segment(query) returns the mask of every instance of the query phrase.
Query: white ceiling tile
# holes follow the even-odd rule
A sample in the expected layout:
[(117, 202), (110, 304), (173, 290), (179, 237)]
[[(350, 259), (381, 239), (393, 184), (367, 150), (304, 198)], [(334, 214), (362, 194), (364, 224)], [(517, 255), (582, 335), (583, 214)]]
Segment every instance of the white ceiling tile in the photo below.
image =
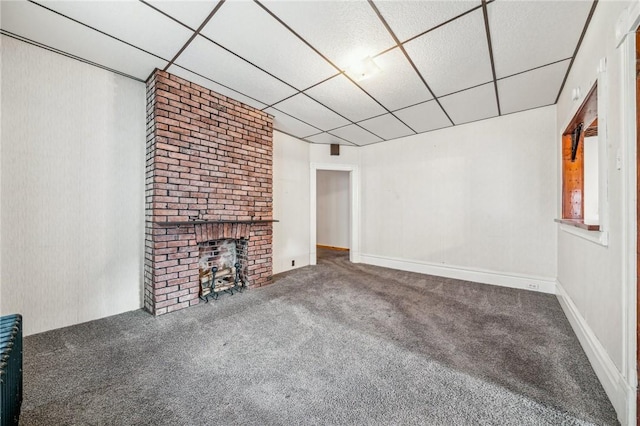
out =
[(393, 139), (409, 135), (415, 134), (415, 133), (394, 116), (390, 114), (386, 114), (381, 116), (366, 120), (358, 123), (358, 124), (378, 136), (386, 140)]
[(561, 62), (506, 78), (498, 81), (498, 90), (502, 114), (525, 110), (548, 105), (555, 103), (556, 98), (568, 67), (570, 60), (566, 60)]
[(377, 66), (381, 69), (380, 73), (357, 83), (366, 90), (387, 108), (393, 110), (428, 100), (433, 98), (430, 93), (400, 49), (396, 48), (373, 59)]
[(191, 36), (192, 32), (174, 21), (140, 2), (122, 1), (40, 1), (43, 5), (69, 17), (83, 23), (167, 60), (171, 60)]
[(385, 109), (343, 75), (339, 75), (306, 91), (307, 94), (326, 106), (353, 121), (359, 121), (367, 118), (385, 113)]
[(289, 26), (334, 63), (343, 70), (354, 62), (369, 56), (373, 56), (396, 44), (379, 19), (374, 10), (364, 1), (289, 1), (267, 0), (262, 3)]
[(292, 135), (297, 137), (302, 138), (319, 133), (321, 130), (309, 125), (274, 108), (268, 108), (263, 111), (273, 115), (274, 115), (274, 127), (275, 129)]
[(182, 0), (178, 1), (174, 0), (146, 0), (146, 2), (162, 11), (195, 30), (200, 26), (213, 10), (217, 6), (218, 0), (199, 1)]
[[(342, 69), (369, 54), (383, 72), (358, 83), (366, 93), (342, 75), (335, 76), (336, 70), (254, 1), (229, 1), (223, 4), (203, 31), (215, 44), (198, 35), (168, 71), (228, 97), (273, 114), (276, 129), (317, 143), (368, 144), (452, 125), (380, 21), (372, 7), (366, 1), (297, 1), (263, 0), (262, 4)], [(156, 8), (192, 28), (198, 28), (216, 6), (219, 0), (203, 1), (150, 0), (142, 1), (97, 1), (41, 0), (42, 7), (33, 2), (2, 0), (1, 28), (8, 32), (144, 81), (155, 68), (164, 68), (167, 62), (155, 56), (170, 59), (192, 35), (189, 29), (159, 12)], [(469, 13), (406, 43), (405, 48), (455, 124), (461, 124), (498, 115), (482, 9), (469, 11), (482, 3), (478, 0), (378, 1), (374, 3), (401, 40), (406, 40), (465, 12)], [(593, 1), (495, 1), (487, 4), (502, 114), (553, 104)], [(302, 89), (329, 78), (301, 95), (294, 87)], [(385, 107), (395, 113), (386, 115)], [(72, 20), (83, 22), (97, 31)], [(263, 72), (251, 63), (274, 75)]]
[(2, 29), (47, 46), (135, 77), (139, 79), (145, 80), (155, 68), (164, 68), (167, 62), (79, 24), (30, 2), (22, 1), (2, 1), (1, 27)]
[[(254, 2), (242, 1), (226, 2), (213, 17), (200, 33), (212, 39), (237, 54), (277, 76), (300, 90), (304, 89), (329, 77), (336, 74), (337, 70)], [(248, 37), (247, 34), (260, 34), (256, 37)]]
[(296, 92), (295, 90), (271, 76), (258, 69), (200, 36), (197, 36), (178, 58), (176, 64), (202, 75), (230, 88), (241, 92), (266, 104), (272, 104)]
[(275, 105), (277, 109), (282, 111), (307, 123), (324, 130), (329, 130), (349, 124), (347, 120), (307, 96), (303, 94), (298, 94)]
[(383, 140), (378, 137), (358, 126), (354, 124), (332, 130), (330, 133), (345, 139), (357, 145), (365, 145), (377, 142), (381, 142)]
[(441, 96), (487, 82), (493, 79), (483, 15), (482, 10), (476, 10), (446, 25), (424, 35), (405, 44), (405, 48), (436, 96)]
[(495, 95), (494, 83), (490, 83), (450, 95), (439, 99), (444, 108), (456, 125), (479, 120), (496, 116), (498, 115), (497, 105)]
[(376, 1), (375, 3), (379, 10), (398, 38), (403, 41), (443, 23), (482, 4), (479, 0), (470, 1), (462, 0), (450, 0), (448, 1)]
[(223, 86), (183, 68), (172, 64), (167, 71), (170, 73), (182, 78), (186, 80), (204, 87), (214, 92), (258, 109), (264, 109), (267, 105), (262, 103), (236, 91)]
[(417, 132), (425, 132), (451, 126), (451, 123), (442, 109), (435, 100), (432, 100), (427, 102), (416, 105), (400, 110), (394, 112), (394, 114)]
[(323, 144), (338, 144), (342, 145), (353, 146), (350, 142), (333, 135), (326, 133), (322, 133), (310, 137), (304, 138), (307, 140), (314, 143)]
[(590, 1), (519, 1), (515, 2), (497, 1), (488, 5), (488, 13), (496, 73), (499, 78), (571, 57), (575, 49), (592, 4)]

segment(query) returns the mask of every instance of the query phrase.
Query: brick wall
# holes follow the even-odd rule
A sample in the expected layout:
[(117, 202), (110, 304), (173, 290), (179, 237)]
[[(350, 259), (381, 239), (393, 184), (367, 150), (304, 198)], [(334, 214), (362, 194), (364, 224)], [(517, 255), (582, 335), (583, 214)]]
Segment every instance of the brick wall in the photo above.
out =
[[(263, 112), (157, 69), (147, 82), (146, 232), (145, 239), (145, 309), (156, 315), (198, 304), (198, 251), (194, 225), (168, 226), (158, 223), (170, 221), (187, 221), (191, 219), (244, 221), (272, 219), (272, 117)], [(248, 245), (248, 278), (250, 288), (270, 284), (272, 272), (272, 223), (255, 223), (250, 225)]]

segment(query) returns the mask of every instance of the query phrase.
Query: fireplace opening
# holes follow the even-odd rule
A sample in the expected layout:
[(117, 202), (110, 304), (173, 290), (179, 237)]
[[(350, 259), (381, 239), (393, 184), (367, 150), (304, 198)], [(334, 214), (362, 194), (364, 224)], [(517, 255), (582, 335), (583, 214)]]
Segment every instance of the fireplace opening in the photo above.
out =
[(247, 239), (228, 239), (207, 241), (199, 244), (199, 278), (200, 284), (199, 297), (207, 303), (210, 298), (217, 299), (220, 293), (225, 292), (230, 294), (244, 290), (247, 284)]

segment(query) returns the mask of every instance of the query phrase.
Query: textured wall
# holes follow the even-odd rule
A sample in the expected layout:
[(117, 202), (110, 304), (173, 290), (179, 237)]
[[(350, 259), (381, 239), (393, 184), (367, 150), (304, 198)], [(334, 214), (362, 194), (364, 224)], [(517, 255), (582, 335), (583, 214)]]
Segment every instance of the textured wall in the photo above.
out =
[(2, 263), (0, 282), (0, 309), (2, 313), (18, 312), (24, 315), (25, 333), (29, 334), (66, 326), (139, 308), (142, 302), (142, 269), (143, 263), (145, 95), (144, 84), (7, 37), (2, 36), (1, 163), (2, 202), (0, 215)]
[[(622, 94), (620, 84), (620, 62), (616, 60), (619, 53), (616, 49), (613, 27), (622, 9), (623, 3), (600, 2), (566, 83), (564, 92), (559, 99), (557, 113), (558, 127), (556, 131), (557, 138), (568, 124), (582, 100), (572, 101), (570, 91), (576, 87), (581, 87), (583, 93), (589, 92), (597, 77), (597, 69), (600, 59), (607, 56), (608, 70), (605, 85), (610, 92), (607, 107), (608, 116), (609, 172), (599, 177), (608, 181), (609, 225), (610, 247), (605, 247), (566, 232), (563, 226), (558, 238), (558, 279), (611, 357), (618, 368), (622, 368), (623, 346), (622, 302), (623, 298), (621, 253), (623, 237), (621, 226), (624, 207), (621, 172), (613, 167), (621, 138), (621, 115), (618, 111)], [(606, 135), (599, 135), (600, 140)]]
[(555, 107), (551, 106), (454, 127), (361, 148), (362, 180), (362, 253), (378, 257), (505, 274), (515, 274), (552, 279), (556, 276), (555, 240), (556, 236), (556, 203), (557, 183), (555, 171), (558, 158), (555, 143)]
[[(187, 221), (191, 218), (240, 221), (272, 219), (272, 173), (273, 127), (272, 116), (163, 71), (156, 71), (147, 82), (147, 156), (145, 266), (145, 308), (156, 315), (198, 304), (198, 249), (193, 225), (177, 227), (160, 226), (157, 222), (176, 221)], [(253, 223), (250, 228), (248, 246), (247, 278), (250, 286), (261, 286), (271, 282), (272, 268), (272, 223)]]
[(274, 175), (273, 180), (274, 218), (280, 221), (273, 226), (273, 260), (274, 274), (309, 264), (309, 241), (310, 237), (309, 222), (309, 168), (310, 144), (285, 134), (274, 131)]
[[(559, 146), (559, 136), (570, 121), (584, 99), (573, 100), (570, 92), (579, 86), (583, 94), (587, 93), (598, 78), (598, 69), (602, 60), (606, 58), (606, 71), (598, 82), (598, 107), (599, 143), (605, 144), (606, 156), (600, 151), (599, 179), (602, 184), (598, 199), (602, 207), (599, 213), (601, 226), (608, 232), (608, 246), (596, 241), (601, 237), (597, 231), (576, 233), (569, 227), (561, 225), (558, 235), (558, 281), (582, 322), (579, 326), (589, 334), (591, 345), (597, 345), (599, 365), (593, 366), (601, 379), (623, 424), (628, 421), (628, 413), (635, 398), (635, 352), (630, 346), (629, 332), (636, 320), (635, 291), (630, 291), (635, 285), (633, 273), (628, 274), (629, 268), (627, 262), (634, 262), (632, 251), (625, 246), (625, 240), (634, 233), (625, 225), (628, 209), (635, 209), (636, 200), (629, 195), (628, 184), (636, 179), (635, 172), (630, 166), (634, 161), (635, 141), (627, 139), (625, 117), (622, 110), (629, 90), (625, 88), (622, 81), (624, 48), (618, 47), (614, 29), (627, 4), (626, 2), (599, 2), (558, 102), (556, 138)], [(633, 73), (635, 64), (631, 61), (628, 72)], [(623, 164), (616, 168), (618, 160)], [(629, 306), (633, 313), (629, 315)]]

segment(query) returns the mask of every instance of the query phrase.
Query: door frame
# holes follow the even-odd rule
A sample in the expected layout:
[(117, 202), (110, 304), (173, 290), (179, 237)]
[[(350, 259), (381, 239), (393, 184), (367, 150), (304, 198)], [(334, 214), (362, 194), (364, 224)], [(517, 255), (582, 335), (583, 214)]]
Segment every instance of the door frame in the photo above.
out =
[(623, 208), (622, 221), (623, 248), (622, 252), (623, 304), (623, 355), (621, 371), (630, 390), (626, 403), (627, 407), (625, 418), (619, 418), (623, 424), (634, 424), (639, 420), (637, 406), (640, 399), (637, 386), (639, 360), (640, 356), (638, 342), (640, 338), (640, 329), (637, 325), (640, 318), (638, 309), (639, 281), (638, 277), (639, 269), (637, 250), (640, 239), (638, 220), (640, 209), (637, 192), (640, 184), (640, 176), (638, 176), (638, 153), (640, 149), (638, 138), (638, 122), (636, 112), (637, 105), (636, 92), (637, 88), (636, 75), (636, 32), (640, 24), (640, 2), (636, 2), (624, 11), (616, 25), (615, 31), (617, 46), (620, 52), (621, 64), (621, 78), (622, 94), (620, 102), (622, 125), (621, 146), (619, 151), (615, 153), (616, 168), (623, 170), (621, 175)]
[(624, 122), (627, 143), (624, 155), (627, 160), (622, 163), (628, 167), (627, 177), (623, 182), (623, 186), (626, 190), (627, 207), (626, 212), (627, 218), (623, 226), (623, 232), (629, 236), (625, 251), (627, 257), (626, 279), (628, 294), (627, 310), (633, 323), (628, 325), (629, 346), (628, 376), (636, 387), (635, 403), (630, 404), (630, 417), (636, 419), (636, 424), (640, 424), (640, 412), (638, 408), (640, 401), (640, 391), (637, 386), (640, 364), (640, 312), (639, 308), (640, 282), (640, 258), (637, 251), (640, 246), (640, 226), (638, 222), (640, 215), (640, 206), (638, 190), (640, 186), (640, 172), (638, 163), (640, 150), (640, 120), (638, 120), (640, 107), (640, 99), (637, 95), (640, 85), (638, 63), (640, 59), (637, 48), (640, 16), (632, 24), (633, 33), (628, 36), (625, 42), (626, 46), (623, 75), (625, 76), (623, 83), (629, 90), (625, 102), (626, 111)]
[(349, 172), (350, 222), (350, 249), (349, 253), (350, 261), (354, 263), (360, 263), (360, 205), (359, 201), (360, 183), (359, 166), (352, 164), (310, 163), (310, 228), (309, 265), (317, 265), (317, 251), (316, 247), (317, 241), (317, 219), (316, 215), (317, 211), (317, 170), (342, 171)]

